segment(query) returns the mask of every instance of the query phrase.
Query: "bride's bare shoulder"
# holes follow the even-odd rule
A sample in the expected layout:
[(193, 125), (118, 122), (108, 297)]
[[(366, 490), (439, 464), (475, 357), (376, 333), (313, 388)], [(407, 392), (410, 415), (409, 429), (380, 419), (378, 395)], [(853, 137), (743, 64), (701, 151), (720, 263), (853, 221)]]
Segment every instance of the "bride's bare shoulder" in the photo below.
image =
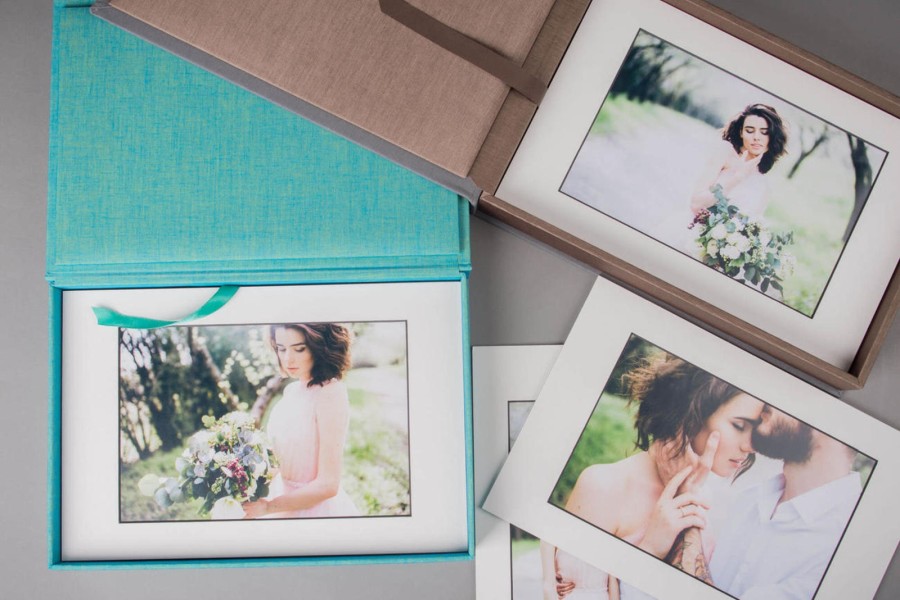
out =
[(343, 404), (348, 402), (348, 393), (346, 385), (342, 380), (333, 379), (320, 385), (315, 385), (310, 388), (316, 401), (320, 403), (333, 404)]
[(583, 470), (576, 485), (582, 488), (593, 496), (616, 497), (622, 496), (627, 492), (636, 476), (637, 466), (632, 459), (626, 459), (613, 463), (592, 465)]
[(615, 533), (622, 521), (623, 509), (627, 504), (631, 473), (634, 468), (629, 458), (615, 463), (591, 465), (583, 470), (578, 479), (566, 504), (566, 510), (608, 531)]

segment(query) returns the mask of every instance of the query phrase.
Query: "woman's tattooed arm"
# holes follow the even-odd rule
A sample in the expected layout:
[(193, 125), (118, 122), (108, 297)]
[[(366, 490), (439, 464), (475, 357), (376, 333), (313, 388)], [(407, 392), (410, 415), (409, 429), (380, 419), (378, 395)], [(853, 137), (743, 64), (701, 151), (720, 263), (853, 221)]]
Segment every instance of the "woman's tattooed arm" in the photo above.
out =
[(707, 583), (715, 585), (708, 570), (707, 562), (704, 554), (700, 530), (692, 527), (685, 530), (680, 533), (666, 558), (666, 562), (679, 569), (694, 576)]

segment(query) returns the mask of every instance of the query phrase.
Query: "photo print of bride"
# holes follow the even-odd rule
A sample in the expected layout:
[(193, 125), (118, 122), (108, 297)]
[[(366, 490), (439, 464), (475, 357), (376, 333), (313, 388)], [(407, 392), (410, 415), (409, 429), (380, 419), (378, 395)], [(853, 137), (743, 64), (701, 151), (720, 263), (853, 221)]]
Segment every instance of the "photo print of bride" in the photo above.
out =
[[(869, 456), (633, 334), (629, 339), (599, 399), (558, 478), (548, 503), (735, 598), (814, 598), (876, 464)], [(649, 597), (629, 583), (615, 579), (562, 550), (544, 547), (544, 582), (556, 582), (560, 597), (629, 600)]]
[(640, 232), (809, 317), (813, 316), (886, 158), (885, 152), (853, 134), (645, 31), (638, 32), (558, 191)]
[(258, 325), (184, 326), (145, 330), (119, 330), (119, 517), (121, 522), (400, 516), (411, 515), (410, 485), (406, 322), (400, 321), (340, 323), (285, 323)]

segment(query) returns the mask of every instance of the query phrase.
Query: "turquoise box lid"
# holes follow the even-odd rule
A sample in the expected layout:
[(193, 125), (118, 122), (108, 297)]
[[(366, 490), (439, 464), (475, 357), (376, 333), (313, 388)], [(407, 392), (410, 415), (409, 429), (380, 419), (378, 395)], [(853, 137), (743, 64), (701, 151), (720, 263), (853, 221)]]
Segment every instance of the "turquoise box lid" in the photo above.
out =
[(442, 278), (468, 270), (467, 203), (456, 195), (395, 164), (91, 15), (88, 6), (55, 9), (54, 56), (51, 104), (47, 277), (57, 287), (180, 285), (379, 279)]

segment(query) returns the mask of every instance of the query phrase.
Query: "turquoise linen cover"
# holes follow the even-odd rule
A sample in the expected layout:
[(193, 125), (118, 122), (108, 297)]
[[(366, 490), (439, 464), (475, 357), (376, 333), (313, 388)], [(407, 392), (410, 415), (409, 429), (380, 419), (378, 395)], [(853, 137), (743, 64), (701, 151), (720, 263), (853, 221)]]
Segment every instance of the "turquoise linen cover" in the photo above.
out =
[(468, 268), (465, 203), (454, 194), (393, 163), (91, 15), (88, 6), (56, 7), (51, 112), (47, 277), (52, 284), (62, 288), (318, 281), (456, 278)]

